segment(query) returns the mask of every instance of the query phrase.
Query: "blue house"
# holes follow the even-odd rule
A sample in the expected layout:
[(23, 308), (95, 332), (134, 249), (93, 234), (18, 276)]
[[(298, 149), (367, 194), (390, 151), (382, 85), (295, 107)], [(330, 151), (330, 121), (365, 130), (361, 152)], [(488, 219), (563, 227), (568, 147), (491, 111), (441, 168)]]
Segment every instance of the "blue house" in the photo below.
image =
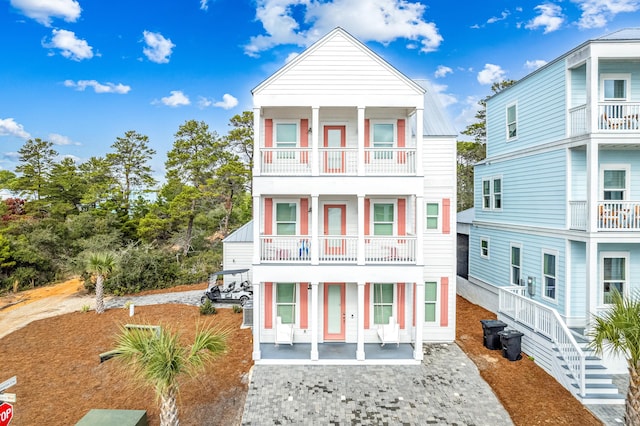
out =
[(584, 348), (584, 334), (592, 318), (609, 306), (614, 289), (628, 295), (640, 286), (640, 29), (625, 29), (584, 43), (556, 59), (489, 99), (487, 103), (487, 158), (475, 167), (475, 214), (469, 237), (469, 282), (459, 289), (459, 293), (495, 312), (510, 326), (523, 332), (523, 350), (585, 403), (623, 403), (622, 397), (602, 373), (626, 372), (624, 361), (611, 359), (595, 360)]

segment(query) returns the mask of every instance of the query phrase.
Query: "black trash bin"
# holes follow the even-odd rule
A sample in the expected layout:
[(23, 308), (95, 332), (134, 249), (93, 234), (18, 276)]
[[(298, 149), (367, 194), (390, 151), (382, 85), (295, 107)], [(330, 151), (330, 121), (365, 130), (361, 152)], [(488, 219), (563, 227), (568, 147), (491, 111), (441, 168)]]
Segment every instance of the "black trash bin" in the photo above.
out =
[(516, 361), (522, 359), (521, 350), (521, 338), (524, 334), (516, 330), (507, 330), (498, 332), (503, 352), (503, 357), (507, 358), (510, 361)]
[(500, 320), (493, 320), (489, 319), (487, 320), (480, 320), (483, 328), (483, 343), (486, 348), (493, 350), (501, 349), (502, 347), (500, 343), (500, 336), (497, 334), (500, 332), (508, 325)]

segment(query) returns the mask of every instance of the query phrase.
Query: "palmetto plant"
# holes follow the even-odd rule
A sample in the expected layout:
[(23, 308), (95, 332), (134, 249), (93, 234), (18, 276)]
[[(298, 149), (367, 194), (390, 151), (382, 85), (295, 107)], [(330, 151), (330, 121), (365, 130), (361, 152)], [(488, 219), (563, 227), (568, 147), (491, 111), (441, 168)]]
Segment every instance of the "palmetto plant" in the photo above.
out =
[(170, 331), (163, 327), (157, 332), (144, 329), (122, 327), (118, 337), (115, 350), (118, 354), (114, 357), (142, 383), (153, 387), (160, 404), (160, 426), (175, 426), (179, 425), (177, 401), (178, 389), (178, 378), (186, 374), (192, 376), (203, 370), (206, 363), (225, 352), (228, 330), (214, 330), (207, 328), (197, 328), (193, 345), (187, 346), (181, 344), (179, 334)]
[(99, 253), (91, 253), (88, 258), (86, 267), (87, 271), (96, 277), (96, 287), (95, 291), (96, 295), (96, 313), (101, 314), (104, 312), (104, 281), (115, 269), (117, 265), (116, 257), (113, 253), (105, 252)]
[(589, 334), (591, 339), (590, 347), (600, 355), (606, 352), (626, 357), (629, 374), (629, 386), (626, 397), (625, 408), (625, 424), (632, 425), (640, 425), (640, 300), (638, 292), (632, 297), (625, 297), (618, 292), (614, 290), (612, 297), (612, 304), (602, 316), (594, 318), (594, 325)]

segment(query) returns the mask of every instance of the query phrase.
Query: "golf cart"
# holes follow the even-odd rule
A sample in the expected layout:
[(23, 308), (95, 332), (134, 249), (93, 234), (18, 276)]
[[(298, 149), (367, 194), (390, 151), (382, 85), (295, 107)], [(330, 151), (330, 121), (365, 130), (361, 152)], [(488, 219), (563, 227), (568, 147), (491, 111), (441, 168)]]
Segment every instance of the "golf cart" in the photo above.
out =
[[(224, 270), (216, 272), (210, 275), (209, 284), (205, 293), (201, 298), (201, 303), (205, 303), (208, 298), (212, 302), (221, 302), (238, 303), (243, 306), (247, 301), (252, 299), (253, 293), (251, 284), (248, 280), (247, 273), (250, 269), (239, 269), (235, 270)], [(219, 275), (239, 275), (238, 280), (234, 280), (226, 286), (217, 284), (217, 280)]]

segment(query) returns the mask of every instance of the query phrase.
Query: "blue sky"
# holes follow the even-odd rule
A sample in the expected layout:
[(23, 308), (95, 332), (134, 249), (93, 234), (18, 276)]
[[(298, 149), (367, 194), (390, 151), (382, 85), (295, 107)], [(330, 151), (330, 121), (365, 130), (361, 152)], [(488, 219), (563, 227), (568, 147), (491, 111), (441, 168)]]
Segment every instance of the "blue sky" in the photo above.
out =
[(61, 156), (70, 156), (79, 162), (108, 153), (112, 143), (130, 129), (149, 136), (150, 146), (158, 152), (151, 163), (159, 180), (164, 174), (163, 165), (179, 126), (189, 119), (202, 120), (221, 135), (227, 134), (229, 118), (252, 108), (251, 90), (306, 47), (337, 26), (341, 26), (410, 78), (426, 78), (432, 81), (459, 131), (473, 120), (478, 100), (490, 93), (490, 83), (507, 78), (518, 79), (583, 42), (625, 27), (640, 27), (640, 0), (487, 1), (413, 0), (146, 0), (3, 0), (0, 5), (0, 58), (0, 169), (14, 170), (18, 150), (29, 137), (52, 141)]

